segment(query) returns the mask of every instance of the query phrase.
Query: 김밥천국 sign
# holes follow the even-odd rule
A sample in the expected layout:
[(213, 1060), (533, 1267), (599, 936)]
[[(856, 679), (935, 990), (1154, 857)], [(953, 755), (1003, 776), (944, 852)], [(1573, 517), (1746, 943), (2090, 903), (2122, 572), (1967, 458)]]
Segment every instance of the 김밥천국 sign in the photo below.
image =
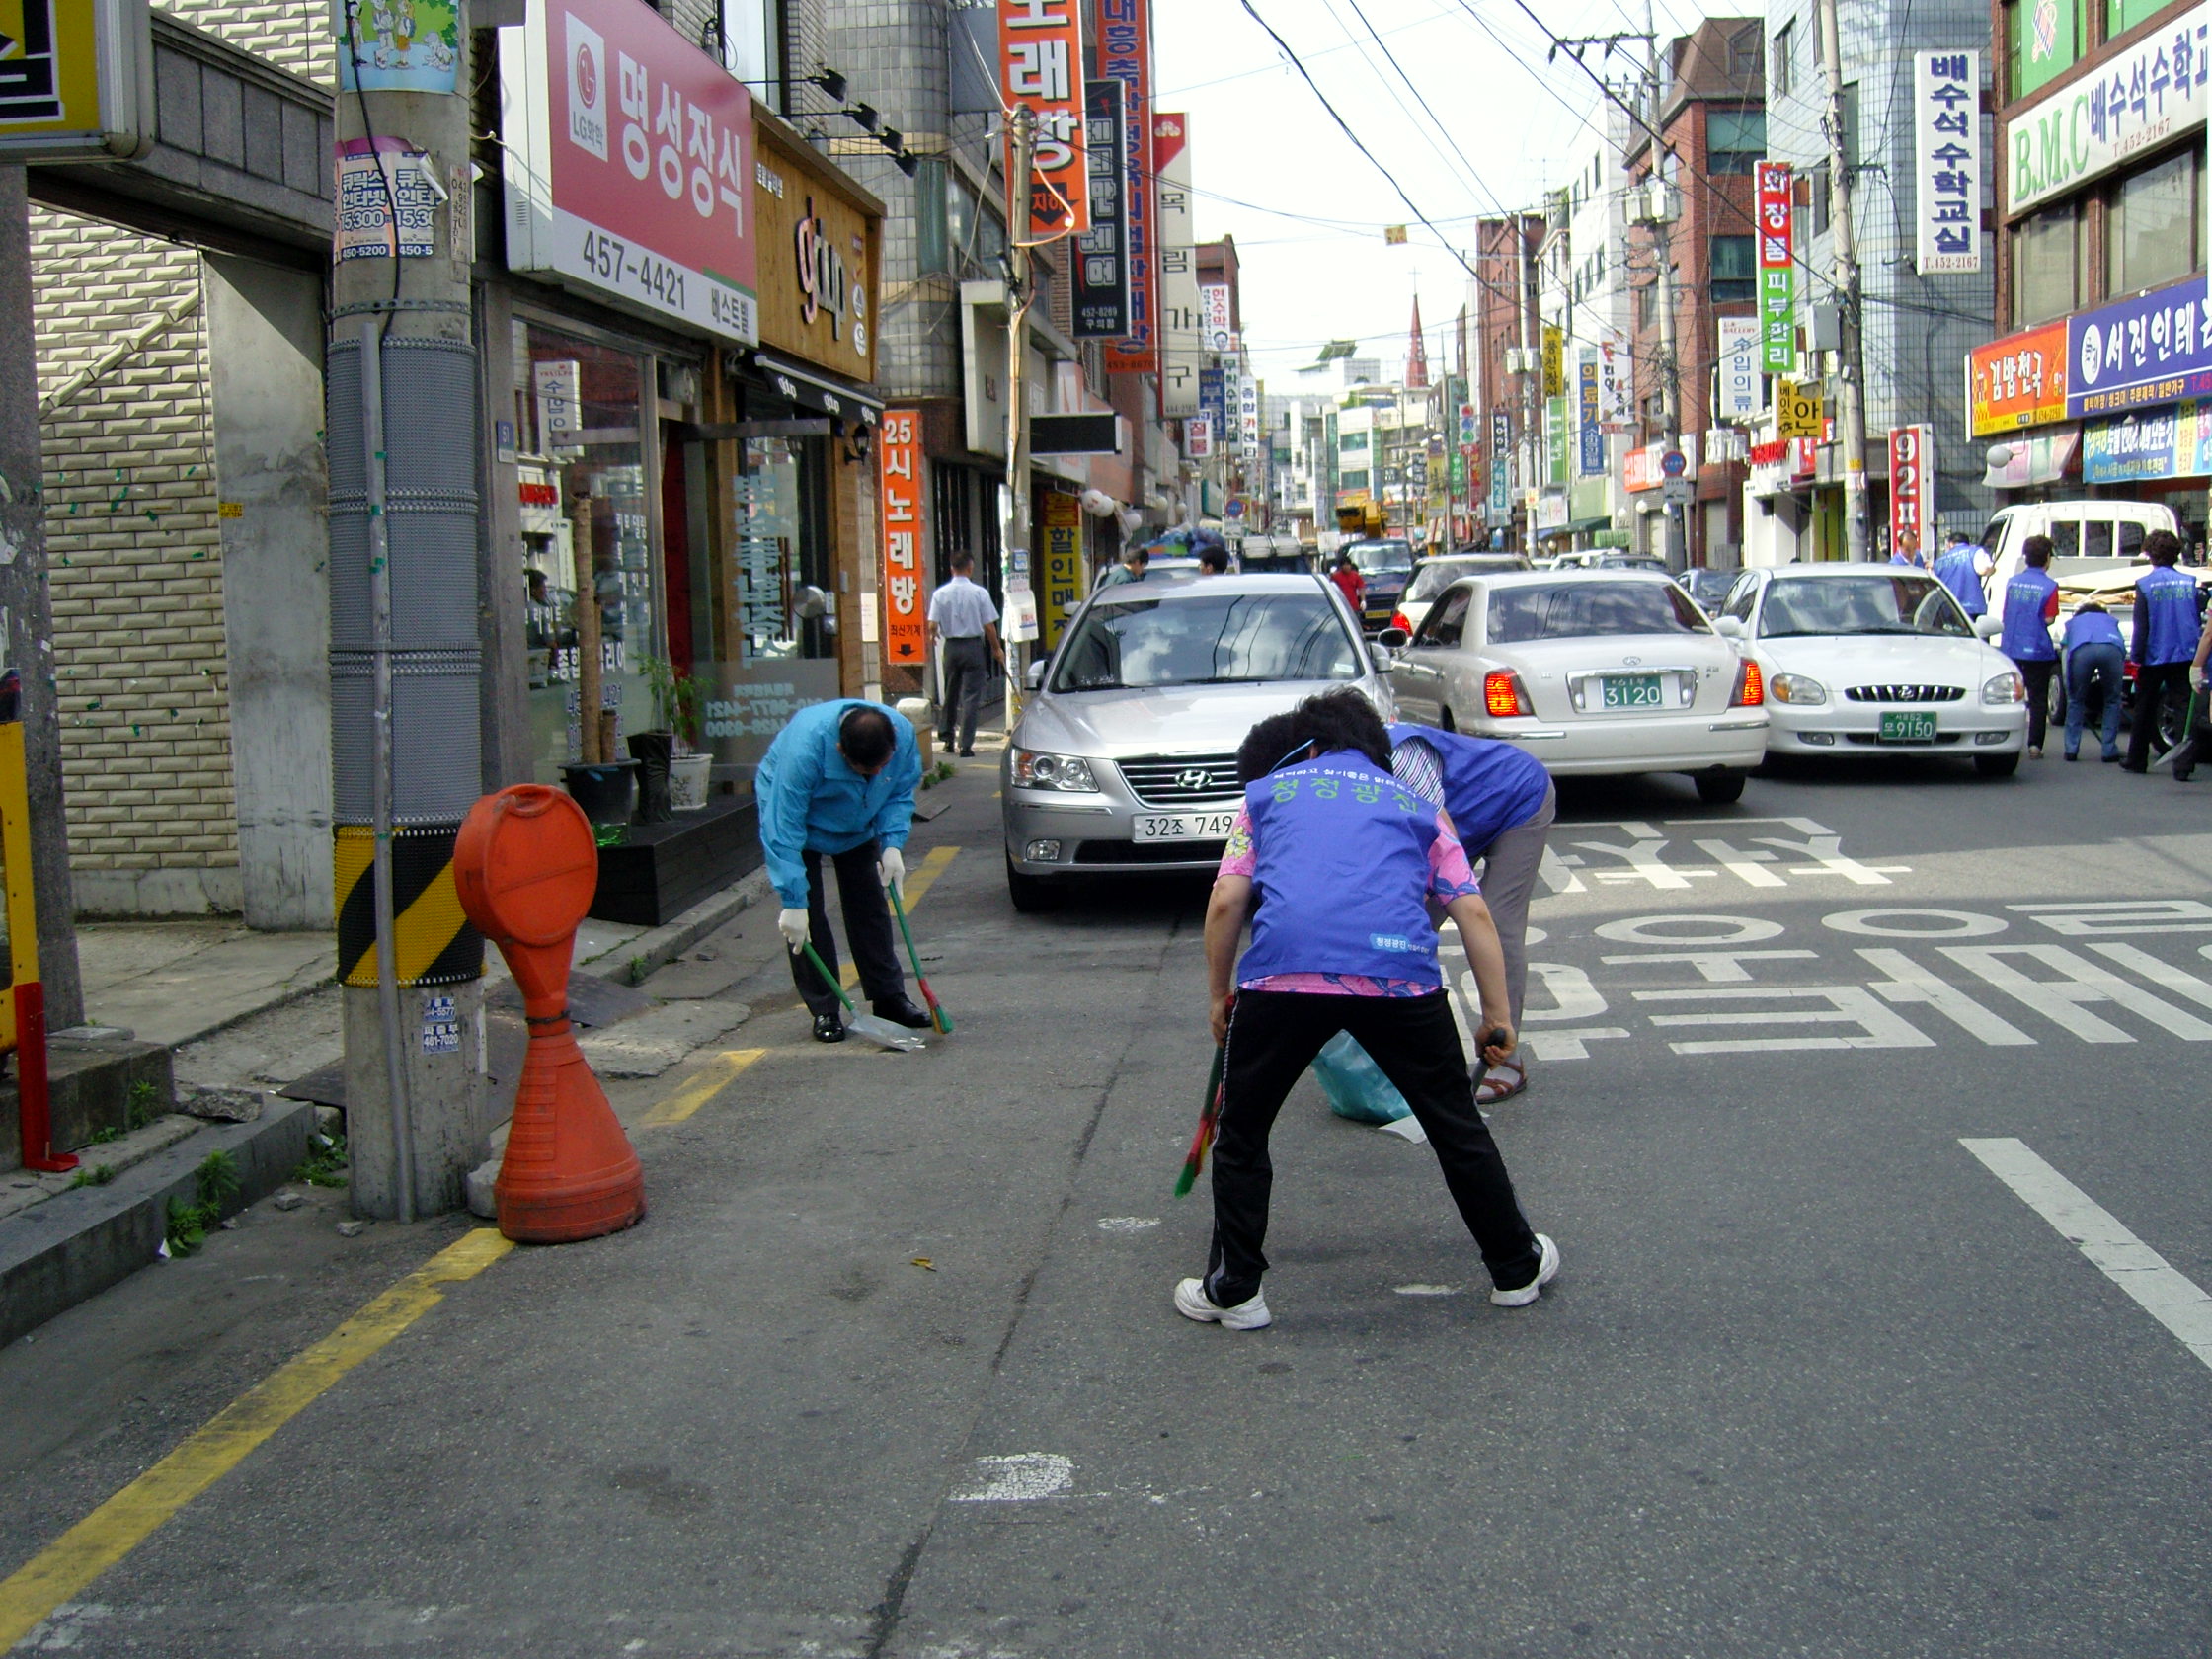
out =
[(1969, 356), (1969, 435), (1976, 437), (2064, 420), (2067, 416), (2068, 325), (2058, 321), (1975, 347)]
[(648, 8), (630, 0), (531, 0), (524, 26), (503, 30), (502, 67), (509, 117), (506, 128), (509, 264), (515, 270), (546, 273), (632, 309), (746, 345), (757, 342), (751, 102), (745, 87)]

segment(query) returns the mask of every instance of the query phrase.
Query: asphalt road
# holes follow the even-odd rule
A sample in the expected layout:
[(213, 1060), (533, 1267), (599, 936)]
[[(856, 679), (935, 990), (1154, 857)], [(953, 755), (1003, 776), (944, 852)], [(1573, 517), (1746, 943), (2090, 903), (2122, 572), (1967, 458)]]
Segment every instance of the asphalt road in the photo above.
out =
[[(629, 1234), (501, 1259), (347, 1375), (28, 1638), (26, 1650), (101, 1655), (879, 1655), (909, 1659), (1451, 1656), (2202, 1656), (2211, 1646), (2212, 1221), (2200, 1075), (2212, 1050), (2212, 851), (2201, 785), (2055, 757), (2003, 783), (1932, 763), (1760, 777), (1737, 807), (1704, 809), (1679, 779), (1569, 791), (1536, 916), (1532, 1089), (1494, 1122), (1531, 1219), (1560, 1241), (1564, 1273), (1536, 1308), (1497, 1310), (1425, 1147), (1333, 1118), (1308, 1082), (1280, 1123), (1268, 1331), (1234, 1334), (1175, 1317), (1168, 1290), (1203, 1261), (1207, 1200), (1169, 1197), (1206, 1071), (1199, 882), (1118, 887), (1045, 917), (1017, 917), (1002, 893), (991, 774), (979, 763), (914, 846), (960, 846), (914, 919), (960, 1032), (920, 1057), (813, 1046), (770, 967), (743, 986), (760, 1011), (719, 1046), (768, 1050), (681, 1124), (641, 1122), (700, 1066), (613, 1089), (647, 1163), (652, 1215)], [(0, 1572), (11, 1572), (267, 1370), (458, 1232), (456, 1223), (337, 1241), (327, 1213), (256, 1214), (199, 1259), (141, 1277), (0, 1356)]]

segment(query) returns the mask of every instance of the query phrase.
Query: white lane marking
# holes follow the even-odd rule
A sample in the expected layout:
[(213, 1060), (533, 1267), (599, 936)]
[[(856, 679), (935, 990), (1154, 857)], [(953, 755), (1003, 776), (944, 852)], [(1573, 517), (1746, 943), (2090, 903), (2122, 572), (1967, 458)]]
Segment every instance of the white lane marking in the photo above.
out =
[[(1873, 908), (1833, 912), (1822, 917), (1822, 925), (1833, 930), (1857, 935), (1916, 940), (1981, 937), (2001, 933), (2010, 925), (2003, 918), (1976, 912), (1928, 908)], [(1929, 917), (1949, 925), (1928, 927), (1898, 925), (1901, 918)]]
[(1960, 1144), (2208, 1367), (2212, 1369), (2212, 1299), (2016, 1138), (1961, 1139)]
[[(2187, 1042), (2212, 1040), (2212, 1026), (2145, 991), (2065, 947), (2052, 945), (1943, 946), (1941, 952), (1991, 984), (2088, 1042), (2112, 1044), (2136, 1042), (2134, 1035), (2083, 1008), (2087, 1002), (2108, 1002), (2126, 1008)], [(2003, 958), (2027, 958), (2066, 977), (2055, 981), (2032, 980)]]
[(1409, 1115), (1377, 1127), (1381, 1132), (1392, 1135), (1416, 1145), (1426, 1145), (1428, 1140), (1425, 1130), (1414, 1116)]
[(2007, 908), (2026, 914), (2054, 932), (2070, 936), (2124, 934), (2200, 933), (2212, 931), (2212, 907), (2198, 900), (2042, 902), (2009, 905)]
[[(1706, 913), (1668, 912), (1663, 914), (1628, 917), (1601, 923), (1594, 930), (1597, 936), (1619, 943), (1681, 949), (1730, 947), (1770, 940), (1784, 933), (1783, 925), (1770, 919)], [(1685, 926), (1704, 930), (1692, 933), (1674, 931)]]
[(1460, 1285), (1414, 1283), (1393, 1287), (1394, 1293), (1401, 1296), (1426, 1298), (1455, 1296), (1462, 1293), (1464, 1287)]
[(1726, 950), (1699, 950), (1632, 955), (1609, 955), (1600, 959), (1608, 967), (1647, 963), (1679, 963), (1693, 965), (1706, 983), (1749, 984), (1754, 976), (1740, 964), (1746, 961), (1783, 960), (1816, 960), (1817, 952), (1801, 949), (1744, 951)]
[(2091, 950), (2112, 962), (2135, 972), (2151, 983), (2205, 1007), (2212, 1007), (2212, 985), (2136, 947), (2123, 943), (2096, 943), (2090, 946)]
[(1133, 1233), (1159, 1225), (1159, 1218), (1148, 1218), (1125, 1216), (1100, 1219), (1096, 1224), (1099, 1230), (1111, 1233)]
[(1587, 892), (1585, 884), (1573, 874), (1566, 859), (1555, 849), (1547, 845), (1544, 849), (1540, 864), (1540, 875), (1552, 895)]
[(1056, 1454), (1030, 1453), (978, 1458), (973, 1462), (971, 1485), (949, 1495), (953, 1502), (1009, 1502), (1032, 1501), (1058, 1496), (1072, 1486), (1073, 1468), (1071, 1459)]
[(1714, 1001), (1815, 997), (1828, 999), (1826, 1008), (1767, 1008), (1728, 1013), (1652, 1014), (1651, 1022), (1660, 1028), (1804, 1025), (1856, 1025), (1859, 1035), (1670, 1041), (1668, 1046), (1678, 1054), (1691, 1055), (1814, 1050), (1855, 1050), (1934, 1047), (1934, 1041), (1891, 1011), (1861, 987), (1854, 986), (1803, 987), (1636, 991), (1636, 999), (1646, 1002)]
[(2037, 1041), (1933, 972), (1916, 965), (1900, 951), (1886, 948), (1861, 948), (1856, 952), (1874, 968), (1891, 976), (1871, 984), (1869, 988), (1892, 1003), (1917, 1003), (1931, 1006), (1987, 1046), (2033, 1046)]
[(1643, 823), (1623, 823), (1619, 826), (1633, 838), (1625, 845), (1595, 841), (1578, 841), (1572, 844), (1588, 852), (1610, 854), (1622, 860), (1628, 868), (1593, 870), (1593, 878), (1600, 882), (1645, 881), (1656, 890), (1686, 890), (1691, 886), (1690, 876), (1715, 880), (1718, 872), (1711, 870), (1679, 870), (1667, 865), (1661, 853), (1670, 841)]
[(1564, 1022), (1595, 1017), (1604, 1013), (1608, 1005), (1603, 995), (1597, 990), (1586, 970), (1576, 965), (1532, 962), (1528, 965), (1530, 973), (1540, 978), (1555, 1005), (1551, 1009), (1524, 1008), (1523, 1024)]
[(1626, 1029), (1610, 1027), (1579, 1027), (1565, 1030), (1527, 1031), (1522, 1033), (1522, 1042), (1532, 1059), (1546, 1062), (1591, 1059), (1586, 1043), (1597, 1040), (1628, 1038), (1631, 1034)]
[(1788, 885), (1782, 877), (1762, 866), (1775, 861), (1778, 855), (1767, 850), (1745, 851), (1724, 840), (1699, 838), (1694, 844), (1750, 886), (1761, 888), (1782, 888)]

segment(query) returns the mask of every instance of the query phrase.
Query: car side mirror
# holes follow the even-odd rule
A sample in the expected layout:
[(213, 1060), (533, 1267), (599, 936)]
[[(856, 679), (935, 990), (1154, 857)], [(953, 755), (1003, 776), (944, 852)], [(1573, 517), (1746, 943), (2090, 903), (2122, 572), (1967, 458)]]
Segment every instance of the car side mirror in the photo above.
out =
[(1986, 642), (1994, 642), (2003, 635), (2003, 621), (2001, 616), (1988, 614), (1973, 619), (1973, 626), (1976, 636)]
[(1387, 651), (1395, 651), (1406, 647), (1410, 637), (1406, 629), (1393, 626), (1382, 629), (1377, 637), (1376, 644)]
[(1732, 640), (1742, 641), (1746, 636), (1746, 631), (1742, 620), (1736, 616), (1723, 615), (1711, 619), (1711, 625), (1715, 633)]
[(1026, 687), (1033, 691), (1041, 689), (1043, 684), (1048, 665), (1045, 661), (1036, 661), (1029, 664), (1026, 674)]
[(1372, 666), (1380, 672), (1388, 673), (1394, 666), (1393, 653), (1379, 642), (1371, 642), (1368, 648)]

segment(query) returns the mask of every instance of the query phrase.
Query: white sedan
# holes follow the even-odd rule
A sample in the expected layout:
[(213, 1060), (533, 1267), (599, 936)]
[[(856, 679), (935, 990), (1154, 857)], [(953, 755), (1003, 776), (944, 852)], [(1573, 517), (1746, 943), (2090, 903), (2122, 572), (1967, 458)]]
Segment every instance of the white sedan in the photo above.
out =
[(1927, 573), (1903, 567), (1861, 563), (1780, 567), (1746, 572), (1728, 597), (1715, 626), (1743, 644), (1766, 677), (1772, 752), (1805, 755), (1856, 756), (1908, 752), (1971, 757), (1981, 774), (2001, 777), (2014, 772), (2025, 745), (2027, 718), (2025, 683), (2010, 660), (1983, 640), (1943, 586)]
[(1559, 776), (1688, 772), (1704, 801), (1723, 804), (1740, 798), (1747, 772), (1763, 759), (1769, 731), (1758, 669), (1715, 632), (1698, 606), (1664, 574), (1623, 570), (1508, 573), (1463, 580), (1446, 592), (1408, 641), (1398, 629), (1384, 632), (1382, 644), (1397, 647), (1390, 677), (1401, 718), (1518, 743)]

